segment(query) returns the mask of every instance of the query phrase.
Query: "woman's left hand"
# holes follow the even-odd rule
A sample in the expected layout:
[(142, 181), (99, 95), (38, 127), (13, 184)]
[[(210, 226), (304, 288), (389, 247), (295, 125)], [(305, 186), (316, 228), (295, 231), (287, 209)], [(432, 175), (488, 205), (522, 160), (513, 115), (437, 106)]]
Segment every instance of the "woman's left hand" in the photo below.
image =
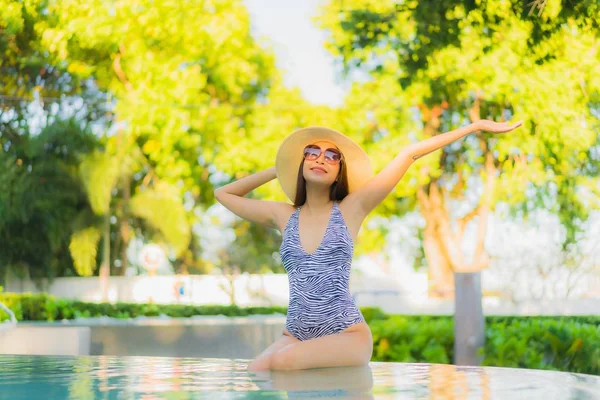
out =
[(517, 128), (522, 125), (522, 120), (515, 123), (501, 122), (497, 122), (489, 120), (480, 120), (474, 123), (476, 124), (478, 130), (481, 130), (493, 133), (503, 133), (511, 131)]

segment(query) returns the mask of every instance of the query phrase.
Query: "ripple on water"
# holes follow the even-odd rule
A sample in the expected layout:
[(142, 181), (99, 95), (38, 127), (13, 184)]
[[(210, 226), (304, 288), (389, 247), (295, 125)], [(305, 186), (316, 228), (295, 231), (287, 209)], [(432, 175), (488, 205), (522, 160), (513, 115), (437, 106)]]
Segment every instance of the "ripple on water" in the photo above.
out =
[(395, 363), (373, 363), (364, 367), (313, 369), (301, 371), (272, 371), (248, 373), (246, 360), (152, 357), (89, 356), (85, 357), (51, 356), (0, 355), (0, 399), (63, 398), (67, 399), (120, 398), (167, 398), (180, 399), (243, 398), (247, 399), (262, 398), (336, 398), (479, 399), (573, 399), (600, 399), (600, 377), (562, 372), (488, 367), (459, 367), (451, 365)]

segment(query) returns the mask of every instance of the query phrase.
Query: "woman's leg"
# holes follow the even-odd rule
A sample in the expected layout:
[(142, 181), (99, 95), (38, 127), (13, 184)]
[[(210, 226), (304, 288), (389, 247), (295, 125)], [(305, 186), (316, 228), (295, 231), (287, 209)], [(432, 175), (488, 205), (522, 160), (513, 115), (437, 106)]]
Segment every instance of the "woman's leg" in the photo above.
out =
[(299, 340), (291, 336), (286, 330), (284, 334), (273, 343), (252, 361), (247, 367), (248, 371), (256, 371), (267, 370), (271, 369), (271, 361), (272, 355), (284, 347), (294, 343), (300, 342)]
[(349, 331), (304, 341), (298, 341), (287, 345), (275, 352), (270, 358), (270, 368), (277, 370), (291, 370), (317, 368), (354, 366), (367, 365), (371, 358), (373, 349), (372, 335), (365, 323), (363, 327), (354, 327)]

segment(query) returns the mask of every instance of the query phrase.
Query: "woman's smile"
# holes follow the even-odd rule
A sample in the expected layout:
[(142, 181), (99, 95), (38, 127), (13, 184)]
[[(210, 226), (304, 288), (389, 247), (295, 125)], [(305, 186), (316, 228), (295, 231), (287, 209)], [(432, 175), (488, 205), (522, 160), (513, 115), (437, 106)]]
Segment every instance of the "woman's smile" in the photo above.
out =
[(323, 167), (319, 166), (315, 166), (311, 168), (311, 172), (312, 171), (318, 174), (327, 174), (327, 172)]

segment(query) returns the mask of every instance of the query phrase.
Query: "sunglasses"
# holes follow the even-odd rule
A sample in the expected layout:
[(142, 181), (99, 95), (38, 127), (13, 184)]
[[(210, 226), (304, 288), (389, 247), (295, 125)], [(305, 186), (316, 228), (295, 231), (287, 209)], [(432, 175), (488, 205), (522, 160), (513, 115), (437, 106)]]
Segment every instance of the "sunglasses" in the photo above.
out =
[(309, 145), (304, 148), (304, 159), (309, 161), (313, 161), (319, 158), (323, 152), (325, 160), (328, 164), (335, 165), (339, 164), (342, 159), (342, 153), (336, 149), (330, 148), (323, 150), (317, 145)]

